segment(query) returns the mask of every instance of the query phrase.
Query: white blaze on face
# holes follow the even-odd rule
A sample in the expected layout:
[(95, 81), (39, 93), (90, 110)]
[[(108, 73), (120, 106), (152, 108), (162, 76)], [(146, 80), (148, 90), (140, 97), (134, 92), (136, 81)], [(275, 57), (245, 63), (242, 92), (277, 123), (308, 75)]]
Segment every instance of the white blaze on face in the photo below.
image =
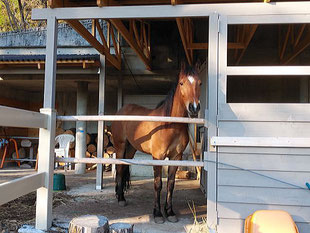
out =
[(193, 76), (188, 76), (188, 79), (191, 84), (193, 84), (193, 83), (195, 79), (194, 80)]
[(197, 110), (197, 105), (195, 100), (193, 104), (195, 110), (196, 108)]

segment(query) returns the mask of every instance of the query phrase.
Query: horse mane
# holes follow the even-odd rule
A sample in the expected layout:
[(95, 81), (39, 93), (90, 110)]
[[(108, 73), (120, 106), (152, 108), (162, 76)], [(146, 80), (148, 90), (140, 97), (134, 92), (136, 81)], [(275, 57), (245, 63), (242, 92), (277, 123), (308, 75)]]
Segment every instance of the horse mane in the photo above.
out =
[(174, 96), (176, 91), (177, 83), (175, 83), (170, 90), (167, 95), (166, 98), (157, 104), (156, 109), (162, 106), (164, 106), (165, 117), (166, 116), (171, 116), (172, 107), (173, 103)]
[[(166, 116), (171, 116), (171, 114), (173, 102), (174, 97), (178, 83), (174, 83), (172, 87), (168, 93), (165, 99), (158, 103), (156, 107), (156, 109), (162, 106), (164, 106), (165, 117)], [(186, 65), (188, 66), (182, 67), (180, 74), (181, 77), (181, 75), (188, 76), (197, 76), (198, 74), (196, 67), (194, 66)]]

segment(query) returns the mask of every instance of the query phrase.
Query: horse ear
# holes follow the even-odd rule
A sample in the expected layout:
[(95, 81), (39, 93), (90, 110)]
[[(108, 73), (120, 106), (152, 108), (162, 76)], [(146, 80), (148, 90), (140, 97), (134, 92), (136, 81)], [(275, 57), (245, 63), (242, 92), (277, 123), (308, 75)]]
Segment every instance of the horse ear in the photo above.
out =
[(181, 63), (181, 71), (183, 74), (186, 68), (186, 64), (183, 60)]
[(200, 59), (198, 59), (195, 64), (195, 69), (198, 73), (199, 71), (201, 66), (201, 62)]

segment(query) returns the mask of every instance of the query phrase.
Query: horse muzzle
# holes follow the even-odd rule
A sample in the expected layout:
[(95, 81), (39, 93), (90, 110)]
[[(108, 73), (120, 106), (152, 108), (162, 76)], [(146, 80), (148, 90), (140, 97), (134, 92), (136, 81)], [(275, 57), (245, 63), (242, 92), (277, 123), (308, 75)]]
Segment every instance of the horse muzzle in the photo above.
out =
[(198, 105), (190, 103), (189, 104), (188, 109), (188, 113), (191, 118), (197, 118), (200, 110), (200, 103), (196, 104)]

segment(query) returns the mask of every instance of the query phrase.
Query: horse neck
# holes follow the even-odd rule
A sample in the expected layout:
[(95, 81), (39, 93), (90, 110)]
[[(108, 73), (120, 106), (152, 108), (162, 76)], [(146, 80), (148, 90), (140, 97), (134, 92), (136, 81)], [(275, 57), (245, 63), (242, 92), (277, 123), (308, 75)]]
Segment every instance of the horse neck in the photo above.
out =
[(185, 106), (182, 100), (181, 94), (179, 89), (177, 86), (177, 88), (174, 95), (173, 100), (172, 108), (171, 113), (171, 117), (183, 117), (187, 116), (187, 111)]

